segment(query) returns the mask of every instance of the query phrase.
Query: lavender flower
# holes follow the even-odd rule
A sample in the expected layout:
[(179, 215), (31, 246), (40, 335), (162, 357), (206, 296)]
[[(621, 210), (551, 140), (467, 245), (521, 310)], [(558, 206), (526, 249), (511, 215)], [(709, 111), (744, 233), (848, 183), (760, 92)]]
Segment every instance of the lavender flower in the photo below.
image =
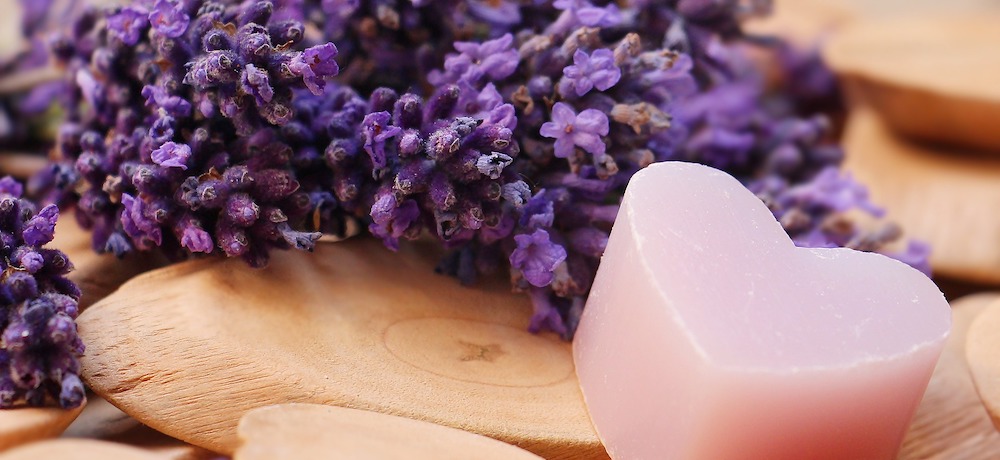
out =
[(606, 147), (601, 137), (609, 134), (609, 124), (607, 116), (603, 113), (594, 109), (587, 109), (578, 114), (566, 103), (556, 103), (552, 110), (552, 121), (544, 123), (539, 131), (542, 136), (556, 139), (554, 147), (556, 157), (567, 158), (573, 155), (574, 148), (579, 147), (594, 155), (603, 155)]
[(591, 56), (579, 49), (574, 53), (574, 64), (563, 68), (564, 77), (561, 81), (559, 90), (564, 97), (571, 96), (583, 96), (595, 87), (600, 91), (604, 91), (615, 85), (621, 77), (621, 70), (615, 65), (613, 53), (610, 49), (596, 49)]
[(38, 406), (57, 404), (65, 408), (78, 407), (85, 398), (83, 385), (79, 378), (79, 358), (84, 349), (76, 330), (77, 302), (80, 292), (65, 276), (73, 267), (64, 254), (56, 250), (42, 248), (53, 239), (58, 212), (55, 206), (47, 206), (36, 213), (34, 205), (21, 197), (22, 186), (8, 176), (0, 180), (0, 231), (4, 236), (2, 266), (5, 276), (0, 282), (0, 313), (0, 327), (2, 342), (0, 349), (0, 407), (6, 408), (23, 405)]
[[(303, 47), (300, 22), (272, 19), (276, 6), (268, 1), (233, 2), (146, 0), (79, 19), (61, 45), (58, 55), (76, 78), (66, 108), (72, 129), (63, 129), (57, 146), (64, 163), (44, 171), (31, 182), (34, 190), (57, 202), (75, 202), (81, 224), (93, 231), (94, 249), (122, 255), (130, 251), (161, 249), (176, 257), (219, 249), (228, 256), (240, 256), (256, 267), (266, 263), (270, 248), (311, 249), (319, 234), (306, 228), (306, 216), (315, 211), (310, 194), (302, 189), (292, 162), (297, 158), (291, 146), (299, 140), (282, 132), (295, 118), (295, 98), (310, 93), (322, 94), (326, 80), (338, 74), (337, 49), (331, 42)], [(100, 33), (106, 24), (110, 35)]]
[[(184, 254), (220, 251), (262, 266), (271, 248), (310, 248), (321, 231), (344, 236), (354, 222), (395, 251), (403, 240), (430, 235), (449, 251), (437, 268), (470, 284), (481, 274), (508, 271), (514, 290), (528, 294), (535, 309), (530, 330), (550, 329), (571, 338), (591, 286), (626, 184), (633, 173), (655, 161), (680, 160), (708, 164), (732, 172), (766, 203), (798, 245), (844, 246), (884, 252), (900, 235), (892, 226), (863, 230), (846, 217), (853, 210), (878, 215), (860, 186), (836, 170), (842, 154), (825, 140), (829, 126), (822, 117), (794, 117), (761, 103), (765, 93), (733, 44), (744, 39), (738, 20), (767, 9), (765, 2), (555, 0), (551, 1), (324, 1), (146, 0), (79, 24), (58, 52), (74, 77), (57, 151), (65, 158), (33, 181), (53, 198), (75, 200), (82, 223), (94, 231), (95, 248), (119, 253), (152, 247)], [(917, 266), (926, 265), (926, 247), (913, 243), (894, 255)]]
[(566, 250), (561, 246), (552, 242), (549, 235), (545, 230), (537, 229), (531, 234), (521, 234), (514, 237), (517, 246), (511, 253), (510, 262), (513, 267), (521, 271), (530, 284), (537, 287), (544, 287), (552, 283), (555, 277), (553, 272), (566, 258)]

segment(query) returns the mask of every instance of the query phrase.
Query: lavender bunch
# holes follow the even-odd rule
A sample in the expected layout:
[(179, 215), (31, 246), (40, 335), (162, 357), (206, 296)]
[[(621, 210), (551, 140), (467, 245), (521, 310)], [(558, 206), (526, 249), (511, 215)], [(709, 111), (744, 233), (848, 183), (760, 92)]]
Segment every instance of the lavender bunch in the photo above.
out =
[(266, 263), (269, 249), (311, 249), (320, 233), (300, 231), (311, 206), (292, 169), (293, 149), (281, 139), (280, 130), (294, 118), (294, 93), (299, 89), (322, 95), (327, 79), (338, 73), (337, 48), (330, 42), (301, 49), (304, 26), (294, 20), (273, 20), (274, 4), (267, 1), (236, 2), (152, 0), (107, 10), (92, 9), (77, 18), (72, 34), (55, 42), (54, 54), (62, 60), (74, 82), (57, 146), (62, 160), (34, 179), (33, 189), (48, 192), (48, 200), (75, 203), (79, 222), (93, 232), (93, 249), (121, 256), (131, 251), (159, 248), (177, 256), (221, 250), (226, 256), (240, 256), (256, 267)]
[(80, 379), (78, 358), (84, 351), (74, 320), (78, 313), (77, 301), (81, 292), (64, 276), (73, 268), (63, 252), (42, 247), (53, 239), (58, 212), (55, 206), (49, 205), (36, 212), (35, 204), (21, 198), (22, 186), (10, 177), (0, 178), (0, 232), (3, 274), (0, 278), (0, 330), (0, 407), (6, 408), (20, 405), (43, 406), (55, 402), (65, 408), (78, 407), (84, 399), (84, 389)]
[[(415, 95), (404, 95), (407, 105), (426, 104), (440, 114), (430, 128), (400, 122), (399, 110), (368, 113), (362, 130), (376, 178), (382, 177), (371, 213), (371, 231), (394, 249), (399, 238), (430, 230), (452, 251), (439, 268), (469, 283), (479, 274), (508, 266), (515, 289), (527, 293), (536, 307), (530, 330), (550, 329), (570, 338), (585, 302), (625, 185), (633, 173), (654, 161), (677, 160), (704, 163), (733, 173), (767, 203), (797, 244), (807, 246), (846, 246), (883, 253), (901, 234), (892, 224), (867, 232), (846, 216), (850, 210), (880, 216), (882, 212), (868, 201), (864, 188), (836, 170), (843, 155), (827, 138), (828, 124), (823, 117), (798, 118), (761, 107), (762, 85), (734, 44), (748, 40), (739, 29), (740, 17), (765, 11), (768, 5), (702, 1), (602, 3), (560, 0), (528, 7), (543, 27), (513, 27), (514, 33), (478, 42), (457, 42), (440, 69), (427, 74), (433, 89), (425, 102)], [(513, 134), (503, 138), (504, 151), (478, 150), (459, 133), (468, 126), (494, 127), (498, 117)], [(493, 166), (493, 177), (484, 169), (465, 180), (490, 182), (492, 189), (517, 191), (485, 206), (478, 189), (437, 171), (471, 169), (474, 160)], [(914, 241), (893, 255), (926, 271), (927, 247)], [(440, 138), (450, 141), (456, 155), (441, 154)], [(441, 98), (457, 101), (449, 111), (436, 110)], [(508, 104), (515, 109), (500, 116), (489, 111)], [(487, 208), (487, 221), (477, 218)]]
[[(688, 0), (667, 1), (539, 0), (534, 2), (433, 0), (231, 2), (150, 0), (132, 6), (82, 15), (55, 50), (72, 74), (74, 85), (58, 148), (67, 161), (53, 166), (33, 183), (55, 200), (76, 200), (79, 220), (94, 231), (95, 249), (117, 253), (158, 248), (179, 254), (221, 251), (260, 266), (271, 248), (310, 248), (320, 232), (344, 235), (354, 220), (394, 250), (402, 239), (434, 235), (449, 252), (437, 269), (472, 284), (479, 274), (508, 270), (514, 290), (527, 293), (535, 308), (530, 330), (549, 329), (571, 338), (587, 296), (627, 182), (635, 172), (655, 161), (678, 160), (708, 164), (732, 173), (763, 199), (798, 245), (843, 246), (886, 252), (900, 230), (890, 225), (867, 231), (847, 216), (854, 211), (879, 216), (861, 186), (836, 170), (843, 155), (829, 142), (828, 125), (822, 117), (796, 117), (761, 103), (764, 87), (736, 45), (763, 42), (743, 35), (738, 22), (746, 15), (767, 12), (768, 2)], [(894, 256), (926, 269), (926, 247), (913, 243)], [(326, 84), (340, 70), (335, 58), (347, 69), (338, 82)]]

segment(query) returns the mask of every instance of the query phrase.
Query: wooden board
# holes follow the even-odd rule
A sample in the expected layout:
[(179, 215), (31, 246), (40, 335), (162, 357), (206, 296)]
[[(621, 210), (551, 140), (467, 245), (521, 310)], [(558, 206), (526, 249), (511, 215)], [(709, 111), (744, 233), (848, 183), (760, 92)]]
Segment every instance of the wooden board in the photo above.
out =
[(231, 454), (237, 446), (237, 421), (252, 408), (288, 402), (307, 402), (379, 411), (454, 427), (506, 441), (549, 459), (608, 458), (589, 422), (575, 376), (569, 344), (551, 335), (533, 335), (525, 331), (532, 311), (526, 297), (511, 294), (506, 280), (493, 280), (472, 288), (461, 287), (454, 279), (432, 273), (434, 256), (418, 246), (393, 254), (371, 239), (320, 245), (314, 254), (278, 251), (267, 270), (251, 270), (240, 260), (208, 259), (183, 263), (141, 275), (83, 313), (79, 319), (80, 333), (89, 348), (83, 360), (84, 378), (92, 389), (141, 422), (179, 439), (219, 452)]
[(929, 242), (933, 249), (931, 260), (935, 273), (970, 282), (1000, 284), (1000, 211), (1000, 157), (982, 156), (959, 150), (946, 150), (917, 145), (894, 136), (872, 111), (861, 109), (853, 112), (848, 122), (843, 143), (847, 158), (844, 167), (869, 189), (872, 200), (887, 210), (889, 219), (899, 223), (910, 236)]
[(172, 457), (165, 456), (126, 445), (96, 440), (61, 439), (49, 441), (38, 442), (0, 453), (0, 460), (37, 460), (41, 459), (104, 460), (179, 460)]
[(36, 441), (55, 437), (62, 433), (73, 420), (78, 417), (82, 410), (83, 406), (74, 409), (66, 410), (59, 408), (24, 408), (0, 410), (0, 450)]
[(1000, 13), (957, 15), (933, 14), (891, 20), (861, 21), (841, 30), (825, 44), (824, 56), (829, 65), (842, 77), (852, 100), (872, 106), (892, 129), (914, 139), (979, 149), (1000, 153), (1000, 129), (995, 128), (1000, 115), (1000, 55), (996, 50), (1000, 40)]
[(369, 411), (311, 404), (283, 404), (256, 409), (246, 414), (239, 423), (238, 431), (242, 444), (234, 455), (234, 460), (263, 460), (286, 459), (310, 460), (339, 459), (393, 460), (464, 460), (474, 458), (478, 460), (543, 460), (536, 455), (490, 438), (431, 423)]

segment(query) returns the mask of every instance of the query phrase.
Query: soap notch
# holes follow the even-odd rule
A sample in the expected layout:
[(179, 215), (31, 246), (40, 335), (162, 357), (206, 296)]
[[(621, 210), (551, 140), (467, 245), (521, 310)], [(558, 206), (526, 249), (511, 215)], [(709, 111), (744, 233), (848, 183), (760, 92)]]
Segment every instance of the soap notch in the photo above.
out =
[(692, 163), (665, 162), (652, 165), (632, 177), (574, 340), (574, 361), (592, 421), (613, 459), (894, 459), (950, 330), (950, 309), (939, 289), (922, 273), (889, 257), (839, 248), (797, 248), (761, 201), (727, 173)]

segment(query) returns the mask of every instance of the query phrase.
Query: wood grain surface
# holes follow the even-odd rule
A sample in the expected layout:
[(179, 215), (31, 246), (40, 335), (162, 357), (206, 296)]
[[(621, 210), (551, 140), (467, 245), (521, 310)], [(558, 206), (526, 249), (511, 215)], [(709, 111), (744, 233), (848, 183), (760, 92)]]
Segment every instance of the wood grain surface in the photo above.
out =
[(935, 273), (970, 282), (1000, 284), (1000, 199), (1000, 157), (986, 156), (955, 149), (948, 150), (920, 145), (901, 139), (888, 130), (884, 122), (870, 110), (859, 109), (852, 112), (846, 128), (843, 145), (847, 156), (844, 167), (868, 188), (873, 202), (887, 210), (889, 219), (899, 223), (909, 236), (929, 242), (933, 248), (930, 260)]
[(0, 410), (0, 451), (16, 446), (36, 441), (55, 437), (62, 433), (81, 412), (84, 406), (69, 410), (58, 408), (23, 408)]
[(953, 312), (952, 332), (908, 432), (898, 458), (902, 460), (983, 460), (1000, 458), (1000, 434), (995, 430), (976, 393), (965, 357), (966, 336), (971, 324), (979, 314), (991, 306), (1000, 308), (1000, 294), (988, 293), (968, 296), (952, 302)]
[(912, 139), (985, 150), (1000, 153), (1000, 129), (995, 129), (1000, 113), (1000, 58), (996, 47), (1000, 40), (1000, 15), (995, 12), (963, 15), (923, 15), (899, 19), (856, 22), (840, 30), (826, 43), (823, 54), (828, 64), (839, 74), (851, 100), (872, 106), (892, 129)]
[(607, 458), (587, 416), (572, 365), (569, 344), (552, 335), (533, 335), (525, 331), (532, 310), (525, 296), (510, 294), (508, 282), (499, 278), (474, 287), (461, 287), (454, 279), (433, 273), (434, 256), (422, 247), (409, 247), (395, 255), (370, 238), (317, 246), (316, 253), (276, 252), (269, 268), (255, 271), (239, 260), (206, 259), (182, 263), (139, 276), (83, 313), (79, 320), (81, 335), (88, 345), (83, 376), (93, 390), (141, 422), (181, 440), (222, 453), (232, 453), (237, 446), (236, 422), (252, 408), (288, 402), (308, 402), (372, 410), (451, 426), (505, 441), (549, 459)]
[(978, 394), (991, 418), (994, 425), (1000, 428), (1000, 301), (998, 301), (980, 315), (973, 323), (969, 331), (966, 347), (967, 358)]
[(41, 459), (104, 460), (179, 460), (173, 457), (122, 444), (96, 440), (84, 439), (61, 439), (34, 443), (0, 453), (0, 460), (37, 460)]
[(234, 460), (267, 460), (284, 459), (319, 460), (331, 458), (377, 460), (464, 460), (474, 458), (478, 460), (543, 460), (538, 456), (491, 438), (431, 423), (369, 411), (311, 404), (283, 404), (255, 409), (246, 414), (239, 422), (238, 433), (242, 443), (234, 455)]

